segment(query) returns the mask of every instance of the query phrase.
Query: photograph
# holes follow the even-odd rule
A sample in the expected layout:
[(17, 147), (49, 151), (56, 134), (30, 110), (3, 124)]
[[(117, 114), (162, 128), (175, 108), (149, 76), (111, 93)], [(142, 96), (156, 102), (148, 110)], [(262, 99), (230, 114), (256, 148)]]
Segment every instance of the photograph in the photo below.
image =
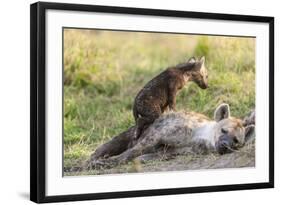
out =
[(117, 30), (86, 28), (62, 27), (63, 80), (63, 98), (62, 102), (63, 112), (63, 176), (128, 174), (135, 173), (185, 171), (201, 171), (213, 169), (241, 169), (247, 167), (256, 167), (255, 130), (256, 80), (256, 36), (238, 36), (191, 33), (181, 33)]
[(30, 6), (30, 123), (30, 199), (37, 203), (168, 195), (270, 188), (274, 188), (274, 17), (202, 12), (99, 5), (36, 2)]
[(148, 204), (173, 205), (181, 204), (206, 205), (225, 203), (229, 205), (250, 204), (265, 204), (269, 201), (280, 201), (281, 179), (275, 174), (281, 172), (281, 165), (275, 158), (281, 156), (280, 140), (274, 136), (280, 136), (281, 108), (281, 96), (274, 86), (281, 87), (281, 78), (280, 60), (275, 58), (280, 50), (281, 18), (280, 6), (266, 1), (244, 1), (201, 0), (190, 3), (186, 1), (133, 1), (127, 0), (85, 1), (65, 0), (61, 2), (52, 1), (3, 1), (0, 14), (4, 18), (1, 35), (1, 95), (1, 135), (4, 140), (0, 149), (2, 158), (0, 205), (20, 204), (85, 204), (144, 205)]

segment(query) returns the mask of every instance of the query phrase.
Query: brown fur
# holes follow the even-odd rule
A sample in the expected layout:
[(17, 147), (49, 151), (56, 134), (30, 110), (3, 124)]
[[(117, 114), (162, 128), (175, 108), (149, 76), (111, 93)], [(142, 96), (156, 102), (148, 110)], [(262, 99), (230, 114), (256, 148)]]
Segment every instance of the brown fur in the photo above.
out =
[(176, 108), (176, 96), (179, 90), (181, 90), (188, 81), (193, 81), (197, 84), (203, 89), (207, 89), (207, 73), (204, 64), (205, 58), (203, 57), (197, 61), (193, 58), (192, 58), (187, 62), (167, 69), (154, 78), (145, 85), (137, 95), (134, 102), (133, 111), (134, 116), (137, 127), (136, 135), (136, 139), (138, 139), (142, 132), (160, 116), (166, 109), (175, 110)]

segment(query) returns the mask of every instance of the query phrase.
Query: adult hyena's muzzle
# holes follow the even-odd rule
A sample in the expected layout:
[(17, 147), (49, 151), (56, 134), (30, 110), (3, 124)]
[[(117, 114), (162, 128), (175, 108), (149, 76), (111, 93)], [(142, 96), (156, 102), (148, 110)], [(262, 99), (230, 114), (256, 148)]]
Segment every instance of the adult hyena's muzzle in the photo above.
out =
[(216, 150), (217, 150), (219, 154), (224, 154), (229, 153), (233, 151), (234, 148), (235, 150), (235, 143), (233, 137), (232, 137), (227, 134), (223, 134), (225, 135), (220, 136), (218, 140), (215, 145), (216, 146)]

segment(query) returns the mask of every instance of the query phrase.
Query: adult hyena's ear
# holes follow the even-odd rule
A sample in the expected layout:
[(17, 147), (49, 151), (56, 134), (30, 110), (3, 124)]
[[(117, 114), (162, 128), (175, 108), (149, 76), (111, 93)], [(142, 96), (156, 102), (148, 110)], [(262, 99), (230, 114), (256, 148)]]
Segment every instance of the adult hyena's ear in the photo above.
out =
[(245, 126), (245, 127), (252, 124), (255, 125), (255, 115), (256, 117), (255, 113), (255, 109), (253, 110), (252, 110), (250, 114), (244, 118), (243, 122), (243, 126)]
[(188, 63), (195, 63), (196, 61), (195, 57), (191, 57), (188, 61)]
[(214, 113), (214, 120), (218, 122), (219, 121), (223, 119), (229, 118), (230, 116), (230, 112), (229, 105), (224, 103), (220, 105), (216, 108), (216, 109)]
[(245, 143), (246, 143), (254, 139), (255, 135), (255, 125), (248, 125), (250, 126), (246, 126), (245, 129)]

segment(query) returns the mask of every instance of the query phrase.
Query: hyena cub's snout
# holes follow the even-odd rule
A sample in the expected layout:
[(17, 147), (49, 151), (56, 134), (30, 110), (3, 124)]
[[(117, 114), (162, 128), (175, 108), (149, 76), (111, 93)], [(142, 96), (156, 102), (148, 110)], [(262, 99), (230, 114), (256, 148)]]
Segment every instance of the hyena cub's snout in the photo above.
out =
[(205, 89), (208, 88), (208, 74), (207, 70), (205, 66), (205, 58), (203, 55), (199, 61), (199, 62), (195, 64), (197, 65), (199, 69), (195, 72), (194, 72), (192, 76), (194, 81), (201, 89)]
[(200, 81), (198, 84), (201, 89), (207, 89), (208, 87), (208, 83), (203, 81)]

